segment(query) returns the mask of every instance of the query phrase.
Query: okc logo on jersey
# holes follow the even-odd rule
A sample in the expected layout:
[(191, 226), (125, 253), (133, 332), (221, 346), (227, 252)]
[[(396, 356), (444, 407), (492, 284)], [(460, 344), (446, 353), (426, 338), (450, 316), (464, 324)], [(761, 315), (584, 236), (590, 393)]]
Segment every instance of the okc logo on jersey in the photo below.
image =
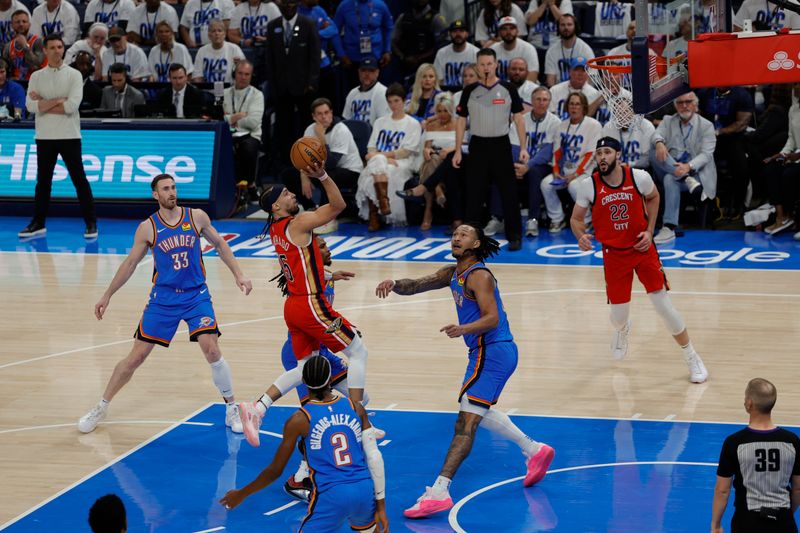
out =
[(527, 132), (526, 136), (527, 138), (527, 150), (531, 156), (535, 154), (538, 150), (540, 145), (544, 140), (546, 132)]
[(624, 18), (625, 13), (620, 4), (614, 3), (603, 3), (601, 7), (601, 24), (616, 24)]
[(10, 19), (7, 21), (0, 21), (0, 42), (5, 43), (9, 42), (14, 38), (15, 34), (12, 28)]
[(208, 21), (216, 19), (221, 19), (220, 14), (220, 10), (217, 8), (211, 8), (207, 10), (200, 10), (195, 12), (193, 16), (193, 23), (196, 27), (206, 25)]
[(118, 16), (118, 12), (115, 10), (108, 13), (101, 12), (95, 13), (95, 22), (100, 22), (105, 23), (108, 25), (114, 25), (115, 22)]
[(142, 38), (148, 40), (153, 38), (155, 29), (155, 21), (151, 24), (146, 22), (142, 22), (139, 29), (139, 33)]
[(399, 149), (401, 141), (406, 136), (405, 132), (385, 130), (380, 130), (380, 131), (377, 137), (376, 144), (378, 151), (383, 152), (395, 151)]
[(777, 30), (784, 27), (785, 13), (781, 10), (776, 11), (773, 15), (772, 11), (758, 10), (756, 18), (756, 23), (759, 23), (773, 30)]
[(52, 33), (63, 33), (63, 25), (61, 21), (46, 22), (42, 24), (42, 35), (46, 36)]
[(261, 36), (266, 36), (266, 29), (268, 21), (268, 15), (259, 15), (257, 16), (250, 16), (244, 17), (241, 21), (241, 26), (242, 34), (247, 38), (251, 38), (256, 35)]
[(214, 319), (210, 317), (206, 316), (200, 319), (199, 324), (200, 327), (208, 327), (214, 324)]
[(445, 64), (445, 76), (444, 85), (448, 87), (453, 87), (460, 86), (462, 82), (462, 74), (465, 63), (463, 62), (449, 62)]
[(182, 224), (182, 230), (185, 231), (190, 231), (191, 229), (191, 227), (190, 223), (187, 222)]
[(623, 146), (621, 160), (625, 163), (638, 161), (641, 156), (640, 151), (640, 143), (635, 140), (625, 142)]
[(211, 58), (203, 58), (203, 72), (207, 82), (224, 81), (227, 71), (228, 62), (226, 58), (215, 59)]
[(564, 162), (574, 164), (578, 163), (581, 148), (584, 142), (584, 137), (581, 135), (575, 135), (563, 133), (561, 135), (562, 142), (561, 143), (561, 148), (564, 154)]
[(452, 292), (455, 304), (459, 307), (463, 307), (464, 295), (458, 291), (454, 290)]
[(355, 100), (351, 102), (351, 109), (352, 119), (360, 121), (368, 122), (370, 117), (371, 111), (371, 99), (364, 99), (360, 100)]

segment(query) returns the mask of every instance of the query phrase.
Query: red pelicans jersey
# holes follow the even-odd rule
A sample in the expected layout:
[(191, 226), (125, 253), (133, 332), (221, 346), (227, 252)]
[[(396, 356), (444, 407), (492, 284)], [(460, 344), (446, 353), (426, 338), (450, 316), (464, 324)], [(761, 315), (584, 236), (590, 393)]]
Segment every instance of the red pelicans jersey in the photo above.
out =
[(608, 185), (600, 175), (599, 171), (595, 171), (592, 175), (594, 190), (594, 199), (592, 203), (592, 220), (597, 240), (604, 246), (619, 249), (625, 249), (633, 247), (638, 240), (637, 236), (648, 228), (648, 221), (644, 196), (638, 189), (634, 179), (631, 167), (627, 165), (621, 165), (623, 176), (623, 180), (621, 184), (615, 187)]
[(325, 294), (324, 267), (320, 250), (316, 240), (312, 236), (310, 244), (304, 246), (300, 246), (293, 243), (289, 237), (287, 227), (294, 217), (285, 217), (271, 224), (269, 231), (271, 239), (276, 251), (281, 268), (287, 280), (287, 288), (290, 296), (300, 296)]

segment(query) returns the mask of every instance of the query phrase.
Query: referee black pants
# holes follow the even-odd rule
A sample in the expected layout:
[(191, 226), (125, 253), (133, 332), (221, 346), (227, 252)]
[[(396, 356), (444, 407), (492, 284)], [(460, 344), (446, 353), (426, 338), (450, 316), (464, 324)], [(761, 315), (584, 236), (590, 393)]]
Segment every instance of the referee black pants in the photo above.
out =
[(257, 164), (259, 156), (259, 151), (261, 144), (259, 140), (249, 135), (233, 137), (233, 146), (235, 170), (237, 181), (246, 181), (249, 187), (255, 186)]
[(782, 509), (778, 510), (777, 520), (764, 517), (757, 511), (747, 511), (736, 509), (731, 522), (731, 533), (797, 533), (798, 529), (790, 509)]
[(469, 143), (469, 164), (465, 166), (466, 188), (466, 207), (465, 220), (474, 223), (482, 222), (485, 204), (490, 196), (490, 185), (495, 184), (500, 194), (505, 225), (506, 238), (510, 241), (521, 239), (521, 221), (516, 179), (509, 136), (499, 137), (484, 137), (472, 136)]
[(82, 161), (81, 139), (37, 140), (37, 182), (35, 190), (35, 208), (33, 221), (45, 225), (50, 202), (53, 176), (58, 156), (61, 155), (73, 184), (76, 190), (83, 218), (87, 225), (92, 225), (96, 223), (96, 217), (93, 196), (90, 185), (86, 177)]

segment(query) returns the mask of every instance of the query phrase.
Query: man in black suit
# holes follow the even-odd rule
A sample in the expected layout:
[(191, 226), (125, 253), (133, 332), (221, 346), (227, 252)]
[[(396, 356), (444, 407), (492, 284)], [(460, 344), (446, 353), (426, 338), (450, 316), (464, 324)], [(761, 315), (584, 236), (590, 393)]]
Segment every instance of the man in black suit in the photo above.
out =
[(188, 83), (188, 77), (184, 66), (178, 63), (172, 63), (169, 68), (169, 76), (171, 87), (163, 89), (156, 94), (156, 107), (164, 116), (174, 118), (198, 118), (202, 115), (206, 102), (205, 93)]
[(280, 158), (285, 162), (289, 162), (289, 151), (294, 141), (301, 136), (307, 122), (308, 111), (319, 86), (319, 74), (321, 58), (319, 36), (314, 21), (297, 13), (297, 0), (276, 0), (282, 16), (270, 22), (267, 27), (266, 66), (267, 79), (270, 85), (270, 92), (274, 100), (278, 146)]

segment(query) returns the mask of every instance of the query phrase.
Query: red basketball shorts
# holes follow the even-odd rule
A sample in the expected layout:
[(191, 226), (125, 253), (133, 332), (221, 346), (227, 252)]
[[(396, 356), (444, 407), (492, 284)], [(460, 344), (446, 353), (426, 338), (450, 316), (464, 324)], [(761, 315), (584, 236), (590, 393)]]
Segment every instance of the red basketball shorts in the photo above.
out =
[(321, 344), (326, 346), (330, 351), (335, 353), (344, 350), (357, 334), (349, 321), (335, 311), (322, 294), (302, 296), (289, 296), (286, 300), (284, 307), (284, 317), (292, 339), (292, 348), (297, 359), (301, 360), (313, 352), (318, 350)]
[(648, 293), (656, 292), (663, 289), (670, 289), (655, 246), (651, 245), (649, 249), (643, 253), (631, 248), (625, 249), (603, 248), (603, 261), (607, 295), (610, 304), (622, 304), (630, 302), (634, 271)]

